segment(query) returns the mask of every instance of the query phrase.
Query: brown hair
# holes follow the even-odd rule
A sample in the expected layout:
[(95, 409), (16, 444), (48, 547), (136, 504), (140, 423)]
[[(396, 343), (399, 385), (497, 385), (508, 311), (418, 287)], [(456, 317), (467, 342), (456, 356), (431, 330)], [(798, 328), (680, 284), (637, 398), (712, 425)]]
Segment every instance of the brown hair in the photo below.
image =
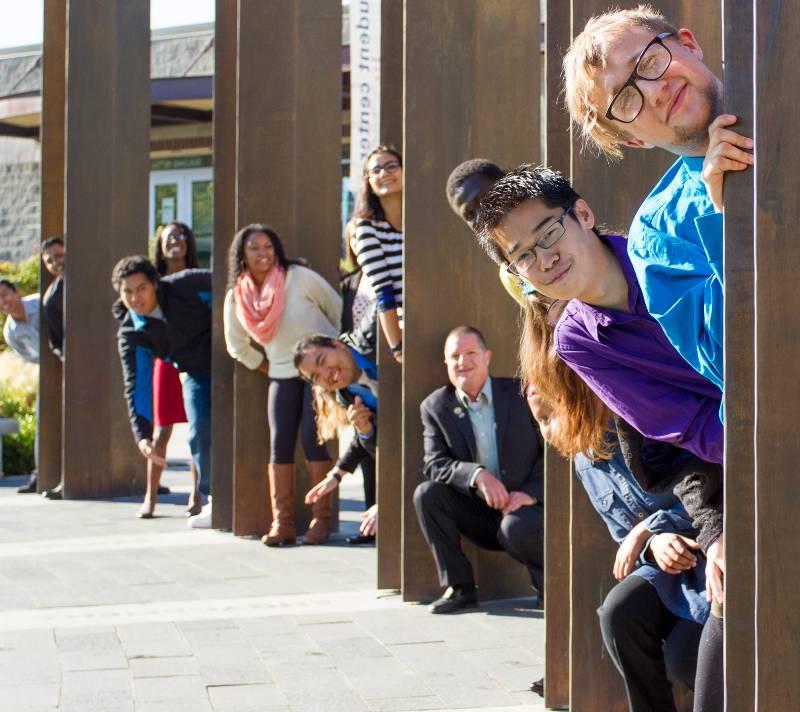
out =
[(336, 400), (336, 392), (325, 390), (318, 386), (312, 386), (312, 397), (319, 443), (322, 444), (337, 437), (339, 429), (349, 425), (346, 408)]
[(564, 57), (562, 66), (563, 72), (565, 103), (573, 123), (577, 127), (584, 149), (588, 148), (611, 159), (621, 159), (623, 154), (620, 145), (629, 136), (620, 124), (612, 122), (605, 118), (605, 109), (597, 106), (594, 97), (595, 86), (594, 82), (597, 71), (606, 67), (607, 40), (632, 28), (646, 29), (656, 34), (667, 32), (677, 33), (677, 29), (659, 12), (649, 5), (641, 4), (635, 8), (622, 10), (617, 7), (589, 19), (583, 31), (576, 36)]
[(595, 460), (609, 460), (613, 453), (613, 448), (607, 437), (612, 415), (609, 410), (579, 377), (560, 359), (554, 348), (552, 328), (548, 325), (546, 319), (547, 305), (533, 295), (524, 310), (519, 349), (519, 372), (523, 383), (531, 385), (542, 399), (550, 403), (558, 411), (561, 427), (551, 444), (563, 455), (571, 459), (578, 453), (583, 453)]

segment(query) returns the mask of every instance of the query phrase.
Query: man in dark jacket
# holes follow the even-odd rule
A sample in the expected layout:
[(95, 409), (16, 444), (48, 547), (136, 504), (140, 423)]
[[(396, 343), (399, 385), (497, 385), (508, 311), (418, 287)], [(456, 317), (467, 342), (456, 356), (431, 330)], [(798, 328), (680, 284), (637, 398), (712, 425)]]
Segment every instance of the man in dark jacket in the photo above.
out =
[[(199, 475), (199, 490), (206, 496), (210, 494), (211, 395), (211, 271), (198, 269), (187, 270), (162, 278), (147, 258), (142, 256), (130, 256), (119, 261), (112, 271), (112, 283), (127, 310), (122, 317), (118, 332), (118, 348), (124, 376), (124, 393), (137, 446), (144, 456), (163, 466), (167, 463), (153, 451), (152, 380), (152, 365), (155, 357), (173, 362), (182, 375), (184, 405), (189, 425), (189, 443), (193, 459)], [(210, 528), (211, 509), (209, 504), (200, 514), (190, 518), (189, 526)]]
[[(377, 412), (378, 380), (375, 349), (376, 324), (374, 304), (355, 330), (341, 335), (338, 339), (319, 334), (312, 335), (301, 340), (295, 347), (294, 363), (303, 378), (310, 381), (319, 394), (335, 394), (336, 402), (347, 410), (347, 418), (354, 427), (355, 435), (346, 451), (340, 456), (326, 478), (307, 493), (305, 502), (312, 504), (336, 488), (344, 476), (355, 471), (359, 465), (370, 464), (374, 467), (377, 439)], [(369, 492), (365, 490), (366, 510), (360, 534), (346, 539), (351, 544), (373, 543), (377, 511), (374, 488)]]
[(519, 380), (511, 378), (492, 378), (489, 374), (491, 354), (481, 333), (473, 327), (461, 326), (450, 331), (445, 343), (445, 358), (450, 384), (433, 392), (421, 403), (421, 415), (424, 432), (424, 475), (427, 481), (420, 484), (414, 494), (414, 503), (422, 530), (435, 558), (441, 584), (448, 587), (443, 596), (431, 605), (432, 613), (447, 613), (477, 605), (477, 593), (471, 565), (461, 549), (460, 540), (463, 535), (482, 548), (505, 551), (528, 568), (533, 585), (539, 592), (543, 592), (543, 446), (540, 434), (522, 395)]

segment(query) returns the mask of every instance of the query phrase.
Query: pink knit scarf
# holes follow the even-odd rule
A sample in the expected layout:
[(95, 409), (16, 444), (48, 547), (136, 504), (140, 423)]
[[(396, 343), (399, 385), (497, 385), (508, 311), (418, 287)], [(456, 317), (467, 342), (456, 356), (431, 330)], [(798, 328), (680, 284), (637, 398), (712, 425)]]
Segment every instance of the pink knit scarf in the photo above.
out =
[(285, 288), (286, 272), (276, 265), (269, 272), (260, 290), (248, 271), (243, 272), (238, 278), (235, 288), (235, 299), (237, 316), (249, 334), (261, 345), (266, 345), (274, 338), (280, 323), (285, 304)]

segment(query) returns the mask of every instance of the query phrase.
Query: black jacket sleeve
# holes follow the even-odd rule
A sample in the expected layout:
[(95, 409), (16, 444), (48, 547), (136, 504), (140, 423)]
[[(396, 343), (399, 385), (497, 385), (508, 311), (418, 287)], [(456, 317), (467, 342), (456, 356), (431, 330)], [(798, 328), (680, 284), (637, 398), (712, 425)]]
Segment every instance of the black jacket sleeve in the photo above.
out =
[(126, 401), (134, 438), (137, 443), (141, 440), (152, 438), (153, 431), (152, 418), (152, 383), (153, 357), (152, 352), (141, 343), (133, 329), (122, 326), (118, 335), (118, 350), (123, 373), (124, 394)]
[(423, 427), (424, 452), (423, 475), (426, 479), (451, 485), (466, 495), (473, 495), (474, 491), (470, 488), (469, 483), (472, 474), (481, 463), (458, 460), (453, 457), (441, 426), (428, 399), (420, 405), (421, 418)]
[(627, 465), (637, 481), (646, 491), (657, 492), (672, 490), (680, 500), (699, 532), (697, 540), (704, 552), (723, 532), (723, 471), (720, 465), (704, 461), (687, 451), (667, 443), (655, 441), (646, 438), (618, 415), (615, 419), (620, 448)]
[(64, 336), (63, 325), (63, 299), (64, 289), (63, 278), (58, 277), (47, 291), (42, 301), (49, 344), (51, 350), (60, 360), (64, 361), (63, 348), (63, 340)]

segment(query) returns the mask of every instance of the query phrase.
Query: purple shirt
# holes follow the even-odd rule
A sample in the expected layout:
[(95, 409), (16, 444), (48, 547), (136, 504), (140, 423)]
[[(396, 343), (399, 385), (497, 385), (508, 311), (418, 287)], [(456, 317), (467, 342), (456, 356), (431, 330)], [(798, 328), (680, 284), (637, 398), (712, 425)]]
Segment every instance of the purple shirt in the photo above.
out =
[(628, 288), (628, 313), (613, 309), (595, 307), (574, 299), (568, 304), (555, 330), (555, 345), (557, 353), (587, 384), (610, 409), (623, 418), (648, 438), (672, 443), (688, 450), (706, 461), (723, 463), (723, 427), (718, 416), (722, 397), (720, 390), (691, 367), (670, 343), (660, 326), (647, 311), (627, 251), (626, 238), (605, 234), (602, 239), (612, 248), (620, 263)]

